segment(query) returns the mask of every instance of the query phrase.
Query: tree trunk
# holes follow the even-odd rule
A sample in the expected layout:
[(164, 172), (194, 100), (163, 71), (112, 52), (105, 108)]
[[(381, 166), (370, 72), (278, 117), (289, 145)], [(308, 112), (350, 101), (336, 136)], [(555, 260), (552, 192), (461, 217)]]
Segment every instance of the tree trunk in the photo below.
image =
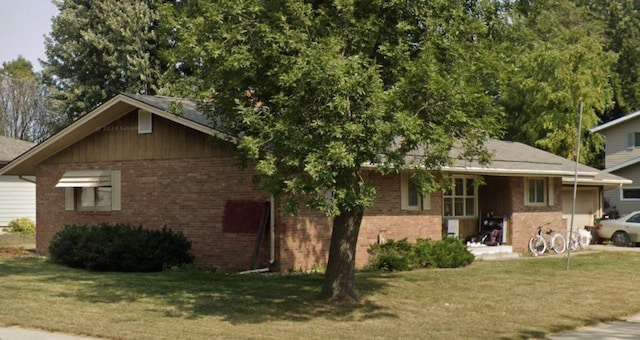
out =
[(360, 227), (364, 211), (362, 208), (342, 212), (334, 218), (329, 255), (324, 281), (321, 293), (321, 298), (332, 300), (339, 300), (356, 301), (358, 298), (355, 285), (355, 264), (356, 246)]

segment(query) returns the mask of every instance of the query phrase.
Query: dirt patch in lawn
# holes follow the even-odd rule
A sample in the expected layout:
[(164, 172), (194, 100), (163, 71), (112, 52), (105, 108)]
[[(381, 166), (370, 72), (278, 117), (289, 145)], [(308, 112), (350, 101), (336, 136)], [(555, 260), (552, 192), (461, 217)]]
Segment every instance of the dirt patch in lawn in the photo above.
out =
[(26, 236), (9, 234), (2, 234), (0, 237), (0, 256), (4, 257), (15, 256), (26, 256), (34, 254), (35, 244), (35, 235)]
[(32, 255), (34, 254), (32, 250), (29, 250), (22, 247), (0, 247), (0, 256), (21, 256)]

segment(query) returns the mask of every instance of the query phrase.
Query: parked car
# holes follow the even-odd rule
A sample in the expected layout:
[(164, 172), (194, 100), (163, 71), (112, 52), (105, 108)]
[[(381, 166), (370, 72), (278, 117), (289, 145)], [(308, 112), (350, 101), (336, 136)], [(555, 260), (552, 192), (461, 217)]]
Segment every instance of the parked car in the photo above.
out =
[(632, 240), (632, 235), (634, 243), (637, 239), (637, 235), (640, 234), (640, 211), (635, 211), (615, 219), (602, 219), (595, 227), (597, 236), (601, 239), (609, 239), (615, 246), (628, 246)]

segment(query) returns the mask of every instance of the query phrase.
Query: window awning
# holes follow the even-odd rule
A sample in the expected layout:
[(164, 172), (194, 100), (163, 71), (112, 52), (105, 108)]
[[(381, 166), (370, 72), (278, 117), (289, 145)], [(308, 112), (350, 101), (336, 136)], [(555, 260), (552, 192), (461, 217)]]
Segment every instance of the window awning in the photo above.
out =
[(96, 187), (111, 186), (111, 170), (74, 170), (65, 172), (64, 174), (55, 187)]

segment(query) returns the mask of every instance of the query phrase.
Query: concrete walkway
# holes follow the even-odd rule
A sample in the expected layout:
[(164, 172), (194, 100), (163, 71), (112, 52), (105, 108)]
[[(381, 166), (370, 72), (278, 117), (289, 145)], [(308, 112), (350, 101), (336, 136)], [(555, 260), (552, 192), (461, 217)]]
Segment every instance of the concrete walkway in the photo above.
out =
[(563, 332), (549, 336), (545, 339), (554, 340), (602, 340), (625, 339), (640, 339), (640, 313), (623, 321), (614, 321), (602, 323), (591, 326), (584, 327), (571, 331)]
[(0, 327), (0, 340), (98, 340), (97, 338), (85, 337), (44, 331), (31, 329), (27, 329), (18, 327)]

